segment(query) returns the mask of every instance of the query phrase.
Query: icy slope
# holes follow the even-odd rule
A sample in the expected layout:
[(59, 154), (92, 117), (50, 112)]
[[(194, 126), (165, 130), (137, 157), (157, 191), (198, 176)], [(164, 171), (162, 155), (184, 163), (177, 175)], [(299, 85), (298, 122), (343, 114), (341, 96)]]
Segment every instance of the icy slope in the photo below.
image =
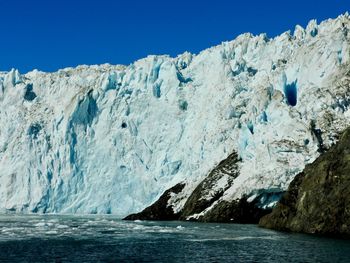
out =
[[(285, 190), (295, 175), (335, 141), (338, 133), (350, 124), (349, 106), (350, 100), (346, 77), (349, 72), (349, 15), (345, 14), (334, 20), (328, 20), (318, 25), (312, 20), (305, 30), (298, 25), (293, 35), (287, 33), (270, 40), (265, 35), (253, 36), (245, 33), (234, 40), (206, 50), (197, 55), (186, 53), (176, 58), (165, 56), (150, 56), (129, 66), (85, 66), (64, 69), (54, 73), (30, 72), (22, 76), (15, 70), (0, 73), (0, 206), (3, 211), (79, 213), (113, 213), (121, 216), (141, 210), (155, 201), (162, 192), (180, 182), (186, 182), (185, 189), (171, 200), (175, 210), (181, 209), (191, 192), (213, 167), (233, 152), (237, 152), (241, 160), (238, 175), (224, 194), (227, 199), (239, 198), (243, 194), (263, 190)], [(217, 187), (225, 184), (223, 179)]]

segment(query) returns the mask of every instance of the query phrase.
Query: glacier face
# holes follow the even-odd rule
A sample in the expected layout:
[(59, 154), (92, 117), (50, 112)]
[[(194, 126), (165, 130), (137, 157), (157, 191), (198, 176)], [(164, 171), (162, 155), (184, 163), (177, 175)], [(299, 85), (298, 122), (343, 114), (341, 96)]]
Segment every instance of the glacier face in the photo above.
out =
[(328, 20), (319, 24), (312, 20), (305, 29), (297, 25), (293, 35), (288, 32), (270, 40), (263, 34), (256, 37), (245, 33), (234, 40), (203, 51), (197, 55), (185, 53), (175, 58), (164, 56), (150, 56), (127, 66), (116, 65), (84, 66), (63, 69), (53, 73), (45, 73), (36, 70), (23, 75), (16, 70), (0, 73), (0, 211), (63, 213), (111, 213), (122, 216), (139, 211), (152, 203), (168, 188), (180, 182), (186, 182), (184, 190), (170, 201), (175, 210), (180, 210), (191, 192), (213, 167), (233, 152), (237, 152), (241, 159), (238, 176), (223, 197), (229, 200), (259, 191), (285, 190), (294, 176), (317, 157), (319, 153), (337, 140), (337, 135), (350, 124), (349, 69), (350, 57), (349, 38), (350, 18), (347, 13), (333, 20)]

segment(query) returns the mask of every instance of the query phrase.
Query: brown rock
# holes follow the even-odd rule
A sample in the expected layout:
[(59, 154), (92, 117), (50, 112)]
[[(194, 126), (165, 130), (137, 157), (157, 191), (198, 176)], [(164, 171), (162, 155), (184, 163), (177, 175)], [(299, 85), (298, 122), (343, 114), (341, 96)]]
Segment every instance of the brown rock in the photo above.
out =
[(172, 208), (173, 207), (168, 206), (168, 201), (171, 196), (171, 192), (176, 194), (180, 192), (181, 192), (185, 185), (180, 183), (164, 192), (163, 194), (156, 202), (139, 213), (129, 215), (122, 220), (178, 220), (179, 218), (179, 214), (175, 214)]
[(264, 217), (260, 220), (259, 226), (280, 230), (322, 234), (327, 235), (345, 236), (350, 237), (350, 127), (342, 135), (339, 142), (322, 155), (311, 164), (306, 167), (304, 171), (295, 177), (287, 192), (282, 198), (271, 214)]

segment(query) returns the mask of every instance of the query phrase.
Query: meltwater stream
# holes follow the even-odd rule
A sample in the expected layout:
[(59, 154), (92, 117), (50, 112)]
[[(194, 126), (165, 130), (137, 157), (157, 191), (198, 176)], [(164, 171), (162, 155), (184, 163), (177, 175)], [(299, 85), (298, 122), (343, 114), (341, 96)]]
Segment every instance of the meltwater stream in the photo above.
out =
[(260, 228), (254, 225), (216, 224), (181, 222), (127, 222), (119, 220), (112, 216), (67, 216), (47, 215), (43, 216), (33, 215), (29, 216), (3, 215), (0, 219), (0, 262), (123, 262), (266, 262), (350, 262), (350, 241), (316, 237), (307, 235), (282, 233)]

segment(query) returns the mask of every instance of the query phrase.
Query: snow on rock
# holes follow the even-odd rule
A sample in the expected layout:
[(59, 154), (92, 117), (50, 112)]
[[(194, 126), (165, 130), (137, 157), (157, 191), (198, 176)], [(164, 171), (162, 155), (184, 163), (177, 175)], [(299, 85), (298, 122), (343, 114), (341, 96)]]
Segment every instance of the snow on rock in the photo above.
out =
[(288, 32), (270, 40), (264, 34), (257, 36), (246, 34), (195, 55), (187, 52), (175, 58), (164, 56), (150, 56), (127, 66), (116, 65), (84, 66), (63, 69), (53, 73), (46, 73), (35, 70), (21, 76), (17, 70), (0, 73), (0, 209), (4, 211), (62, 213), (111, 213), (122, 216), (141, 210), (155, 201), (164, 191), (180, 182), (187, 183), (181, 194), (173, 195), (170, 201), (175, 211), (181, 209), (192, 191), (217, 164), (235, 151), (241, 159), (239, 175), (221, 197), (228, 200), (264, 189), (285, 190), (294, 176), (319, 155), (320, 147), (328, 147), (337, 140), (337, 134), (350, 124), (349, 69), (349, 14), (318, 24), (312, 20), (305, 30), (298, 25), (293, 35)]

